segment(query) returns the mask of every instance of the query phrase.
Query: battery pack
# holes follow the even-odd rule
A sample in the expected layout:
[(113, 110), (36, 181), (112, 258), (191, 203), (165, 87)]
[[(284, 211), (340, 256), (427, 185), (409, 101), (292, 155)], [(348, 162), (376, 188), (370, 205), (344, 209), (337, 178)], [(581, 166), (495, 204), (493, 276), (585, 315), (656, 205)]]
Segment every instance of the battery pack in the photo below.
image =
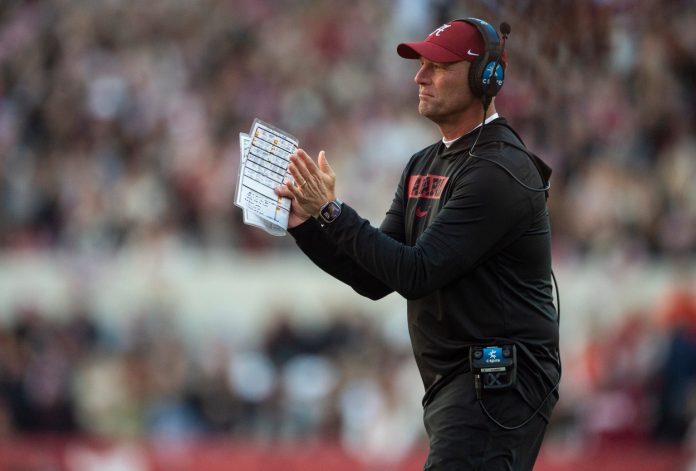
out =
[(510, 387), (515, 384), (516, 376), (516, 345), (512, 345), (474, 346), (470, 348), (470, 363), (474, 379), (477, 394), (480, 394), (481, 389), (502, 389)]

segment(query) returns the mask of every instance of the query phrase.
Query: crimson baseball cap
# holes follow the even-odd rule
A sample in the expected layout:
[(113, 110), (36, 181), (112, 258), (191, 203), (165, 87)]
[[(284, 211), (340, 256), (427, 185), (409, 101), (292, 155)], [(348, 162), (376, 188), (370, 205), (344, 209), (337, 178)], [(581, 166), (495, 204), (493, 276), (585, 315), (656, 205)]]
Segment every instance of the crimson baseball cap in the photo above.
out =
[[(421, 56), (430, 61), (442, 63), (458, 62), (464, 60), (471, 62), (483, 54), (485, 49), (483, 38), (475, 26), (468, 22), (455, 20), (441, 26), (428, 35), (424, 41), (418, 42), (402, 43), (397, 46), (397, 52), (401, 57), (409, 59), (417, 59)], [(506, 65), (505, 52), (501, 59), (504, 69)]]

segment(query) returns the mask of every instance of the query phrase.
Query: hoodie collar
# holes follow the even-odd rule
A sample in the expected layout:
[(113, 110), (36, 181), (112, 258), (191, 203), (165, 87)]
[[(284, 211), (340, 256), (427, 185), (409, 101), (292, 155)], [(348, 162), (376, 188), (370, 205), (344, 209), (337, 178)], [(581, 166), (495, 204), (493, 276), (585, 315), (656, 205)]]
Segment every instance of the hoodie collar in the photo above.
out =
[[(443, 136), (442, 141), (446, 148), (450, 148), (452, 144), (466, 135), (466, 134), (453, 139), (448, 141)], [(483, 124), (487, 124), (499, 117), (499, 115), (497, 112), (486, 118)], [(479, 124), (467, 133), (469, 134), (475, 131), (483, 125)]]
[[(441, 144), (440, 149), (440, 157), (447, 158), (457, 155), (469, 149), (473, 144), (479, 131), (480, 125), (454, 141), (449, 148), (445, 147), (444, 143)], [(500, 125), (507, 125), (506, 118), (498, 117), (491, 120), (487, 120), (484, 129), (480, 132), (485, 135), (487, 126), (502, 124)], [(478, 143), (482, 143), (486, 141), (481, 141)]]

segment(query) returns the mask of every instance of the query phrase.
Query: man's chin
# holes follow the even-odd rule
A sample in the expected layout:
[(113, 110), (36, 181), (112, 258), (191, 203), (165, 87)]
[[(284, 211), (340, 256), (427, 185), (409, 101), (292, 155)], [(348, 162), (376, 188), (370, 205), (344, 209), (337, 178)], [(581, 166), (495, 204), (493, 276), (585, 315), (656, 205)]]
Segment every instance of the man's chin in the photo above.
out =
[(419, 104), (418, 111), (420, 115), (426, 118), (436, 122), (437, 115), (434, 113), (432, 109), (426, 106), (423, 106), (423, 104)]
[(426, 105), (421, 101), (418, 106), (418, 111), (420, 115), (424, 117), (429, 118), (432, 113), (432, 110)]

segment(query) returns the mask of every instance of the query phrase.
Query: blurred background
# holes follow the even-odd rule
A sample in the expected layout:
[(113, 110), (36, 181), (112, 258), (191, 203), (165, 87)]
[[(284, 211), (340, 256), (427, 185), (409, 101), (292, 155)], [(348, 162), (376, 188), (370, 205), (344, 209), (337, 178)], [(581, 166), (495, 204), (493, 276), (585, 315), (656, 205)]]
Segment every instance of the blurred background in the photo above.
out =
[(531, 148), (553, 167), (551, 198), (554, 266), (561, 288), (563, 379), (560, 396), (536, 470), (696, 470), (696, 4), (691, 0), (521, 0), (517, 1), (357, 0), (348, 3), (313, 0), (1, 0), (0, 5), (0, 470), (44, 471), (249, 470), (419, 470), (427, 452), (420, 402), (423, 389), (413, 361), (405, 321), (405, 301), (394, 294), (378, 302), (366, 301), (304, 260), (291, 237), (276, 238), (242, 224), (242, 213), (233, 203), (239, 159), (238, 138), (257, 117), (293, 133), (313, 156), (323, 148), (338, 175), (338, 195), (378, 226), (409, 156), (439, 138), (436, 127), (417, 114), (416, 63), (396, 56), (397, 43), (420, 39), (448, 19), (470, 16), (511, 23), (506, 83), (496, 103)]

